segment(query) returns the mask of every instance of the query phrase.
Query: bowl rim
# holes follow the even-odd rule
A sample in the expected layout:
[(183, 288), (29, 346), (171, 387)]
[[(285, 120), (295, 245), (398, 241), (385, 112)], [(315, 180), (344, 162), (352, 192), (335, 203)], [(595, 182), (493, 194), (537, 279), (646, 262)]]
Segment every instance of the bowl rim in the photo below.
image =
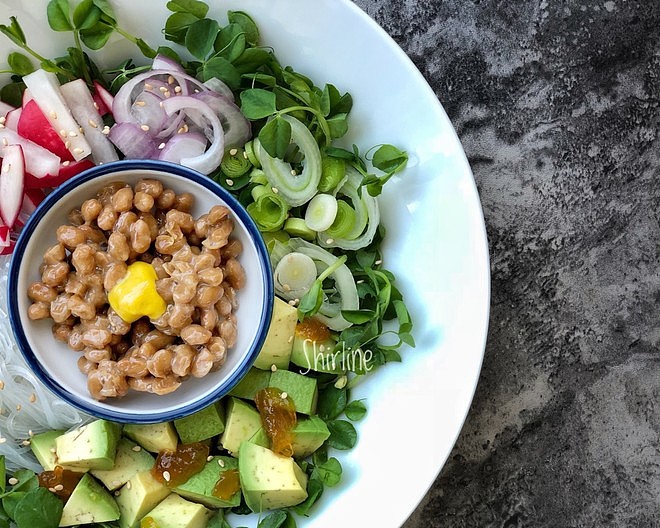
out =
[[(254, 221), (236, 198), (211, 178), (187, 167), (166, 161), (148, 160), (120, 160), (89, 168), (66, 181), (50, 193), (29, 217), (20, 234), (11, 259), (8, 276), (8, 310), (12, 331), (19, 349), (28, 366), (39, 380), (54, 394), (79, 410), (98, 418), (124, 423), (159, 423), (184, 417), (199, 411), (223, 397), (240, 381), (252, 366), (264, 342), (270, 325), (274, 300), (274, 287), (269, 255), (264, 240)], [(265, 300), (258, 326), (258, 333), (239, 363), (235, 371), (226, 379), (203, 397), (173, 409), (159, 413), (132, 412), (97, 407), (94, 400), (80, 401), (52, 378), (35, 355), (28, 343), (20, 312), (17, 287), (22, 259), (31, 237), (45, 214), (53, 208), (70, 191), (91, 180), (111, 173), (144, 170), (160, 171), (191, 180), (210, 191), (226, 203), (243, 224), (255, 246), (259, 261)]]

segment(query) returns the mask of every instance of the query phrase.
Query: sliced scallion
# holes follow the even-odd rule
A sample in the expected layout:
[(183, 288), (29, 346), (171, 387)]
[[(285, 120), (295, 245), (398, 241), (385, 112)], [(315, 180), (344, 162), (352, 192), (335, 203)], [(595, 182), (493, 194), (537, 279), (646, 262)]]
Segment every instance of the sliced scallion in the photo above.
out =
[(313, 241), (316, 237), (316, 231), (309, 228), (304, 220), (299, 218), (294, 217), (290, 217), (285, 221), (283, 229), (291, 236), (304, 238), (302, 239)]
[(307, 205), (304, 221), (308, 228), (314, 231), (325, 231), (332, 226), (338, 211), (338, 203), (334, 196), (323, 193), (319, 193), (312, 198)]
[[(246, 209), (261, 231), (275, 231), (281, 229), (287, 217), (289, 207), (287, 203), (274, 193), (266, 191), (260, 193), (253, 203), (249, 204)], [(254, 188), (253, 190), (253, 198), (254, 196)]]

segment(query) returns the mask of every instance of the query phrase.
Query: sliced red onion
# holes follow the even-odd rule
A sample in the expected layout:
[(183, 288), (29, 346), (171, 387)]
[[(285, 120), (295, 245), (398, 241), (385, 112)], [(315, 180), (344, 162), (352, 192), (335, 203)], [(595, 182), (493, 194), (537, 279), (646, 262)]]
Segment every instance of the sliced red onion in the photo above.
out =
[(245, 117), (237, 105), (223, 96), (213, 91), (204, 91), (191, 96), (205, 102), (218, 116), (221, 121), (225, 137), (225, 144), (226, 148), (237, 147), (241, 147), (251, 138), (251, 127), (250, 123)]
[(234, 103), (235, 98), (233, 93), (231, 89), (222, 81), (216, 77), (212, 77), (203, 83), (205, 87), (225, 97)]
[(174, 134), (160, 151), (157, 157), (161, 160), (168, 161), (175, 163), (181, 163), (182, 158), (188, 158), (200, 156), (205, 152), (207, 144), (207, 140), (205, 136), (196, 132), (188, 132), (186, 133)]
[(212, 126), (213, 132), (213, 139), (207, 150), (202, 154), (195, 157), (187, 157), (180, 160), (181, 164), (204, 174), (209, 174), (218, 167), (223, 157), (225, 145), (223, 128), (220, 120), (212, 108), (202, 100), (191, 96), (179, 96), (163, 100), (162, 102), (163, 108), (169, 116), (180, 110), (185, 109), (189, 109), (200, 112)]
[(145, 90), (136, 97), (131, 109), (133, 120), (146, 132), (153, 136), (159, 134), (165, 125), (168, 119), (161, 105), (162, 99), (153, 93)]
[(97, 81), (95, 79), (94, 84), (94, 88), (95, 94), (101, 101), (106, 108), (98, 108), (100, 114), (104, 115), (112, 110), (114, 96)]
[(159, 54), (154, 57), (152, 64), (152, 69), (157, 70), (167, 70), (174, 71), (180, 73), (185, 73), (185, 71), (179, 63), (175, 60), (163, 54)]
[(127, 158), (140, 159), (148, 159), (154, 157), (157, 149), (157, 144), (150, 134), (141, 129), (139, 125), (130, 122), (116, 123), (110, 130), (109, 134), (109, 138), (115, 145)]
[(5, 119), (4, 126), (12, 130), (16, 131), (18, 127), (18, 123), (22, 111), (22, 107), (18, 107), (10, 111), (6, 114)]

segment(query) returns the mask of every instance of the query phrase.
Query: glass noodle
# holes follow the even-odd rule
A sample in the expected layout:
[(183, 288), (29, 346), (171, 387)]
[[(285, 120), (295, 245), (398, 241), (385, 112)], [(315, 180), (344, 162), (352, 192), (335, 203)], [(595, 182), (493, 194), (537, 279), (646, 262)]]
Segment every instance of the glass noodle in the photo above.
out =
[(7, 299), (8, 295), (7, 280), (10, 256), (0, 256), (0, 388), (0, 455), (5, 455), (8, 469), (26, 468), (38, 472), (42, 469), (30, 451), (29, 440), (32, 435), (51, 429), (68, 429), (79, 425), (89, 417), (57, 398), (41, 384), (26, 364), (14, 340), (7, 310)]

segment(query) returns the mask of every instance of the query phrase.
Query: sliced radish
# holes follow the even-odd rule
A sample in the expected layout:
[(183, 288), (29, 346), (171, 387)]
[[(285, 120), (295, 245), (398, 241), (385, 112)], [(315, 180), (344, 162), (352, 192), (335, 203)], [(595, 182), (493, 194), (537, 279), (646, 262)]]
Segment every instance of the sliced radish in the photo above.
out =
[(10, 228), (13, 226), (20, 211), (23, 200), (25, 166), (24, 157), (22, 149), (19, 145), (10, 145), (4, 148), (2, 161), (0, 165), (0, 215), (5, 225)]
[(103, 116), (107, 114), (111, 113), (112, 106), (114, 98), (112, 94), (101, 85), (98, 81), (94, 81), (94, 93), (91, 95), (98, 106), (99, 113)]
[(84, 80), (78, 79), (61, 85), (61, 92), (73, 116), (80, 125), (87, 140), (92, 150), (92, 157), (95, 163), (101, 164), (119, 160), (116, 149), (106, 135), (102, 132), (104, 127), (101, 115), (95, 105), (91, 94)]
[(15, 107), (4, 102), (5, 101), (0, 101), (0, 116), (6, 116), (10, 111), (15, 110)]
[(66, 145), (62, 137), (53, 127), (41, 110), (35, 100), (31, 100), (26, 103), (21, 112), (16, 130), (21, 136), (34, 142), (52, 152), (58, 156), (63, 160), (74, 160)]
[(5, 119), (4, 125), (12, 130), (16, 131), (18, 128), (18, 123), (20, 119), (22, 112), (22, 107), (13, 109), (6, 114)]
[(87, 169), (95, 166), (91, 160), (85, 159), (85, 160), (70, 162), (63, 162), (59, 169), (53, 173), (38, 177), (28, 172), (25, 176), (25, 189), (40, 189), (56, 187), (63, 183), (72, 177)]
[(30, 101), (34, 99), (30, 90), (26, 88), (23, 92), (21, 106), (24, 106)]
[(14, 232), (20, 231), (27, 221), (32, 213), (34, 212), (46, 195), (44, 191), (40, 189), (25, 189), (24, 192), (21, 208), (13, 227)]
[(0, 129), (0, 157), (4, 156), (3, 150), (9, 145), (20, 145), (23, 150), (25, 160), (26, 170), (28, 172), (36, 177), (42, 177), (51, 174), (58, 174), (60, 167), (60, 157), (39, 145), (21, 136), (15, 131), (5, 127)]
[(91, 147), (81, 132), (80, 127), (69, 110), (60, 89), (60, 85), (56, 74), (40, 69), (22, 77), (24, 82), (42, 111), (52, 126), (65, 140), (65, 144), (75, 160), (80, 160), (91, 154)]
[(10, 228), (2, 222), (0, 218), (0, 248), (4, 248), (10, 246)]

